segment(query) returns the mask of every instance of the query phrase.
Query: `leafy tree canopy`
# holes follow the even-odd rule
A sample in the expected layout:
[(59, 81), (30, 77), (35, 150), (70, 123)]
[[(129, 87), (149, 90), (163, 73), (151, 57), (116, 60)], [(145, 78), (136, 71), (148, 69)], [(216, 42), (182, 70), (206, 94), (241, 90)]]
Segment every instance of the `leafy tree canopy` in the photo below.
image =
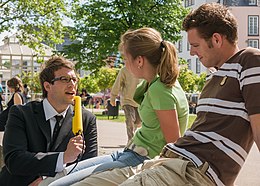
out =
[(204, 85), (206, 81), (206, 73), (201, 73), (200, 75), (194, 74), (192, 70), (188, 69), (188, 67), (187, 62), (183, 59), (179, 59), (179, 62), (180, 66), (181, 66), (179, 75), (178, 80), (180, 83), (183, 89), (186, 93), (190, 93), (201, 92)]
[(96, 76), (97, 78), (98, 84), (101, 90), (104, 91), (107, 89), (108, 89), (112, 88), (113, 84), (114, 83), (118, 73), (118, 70), (114, 68), (111, 68), (101, 67)]
[(103, 60), (112, 55), (117, 53), (120, 39), (120, 35), (129, 29), (133, 29), (140, 28), (145, 26), (154, 28), (161, 32), (163, 39), (174, 42), (180, 38), (181, 23), (188, 10), (183, 7), (181, 0), (104, 0), (90, 0), (73, 3), (72, 10), (71, 19), (74, 20), (75, 25), (69, 29), (73, 39), (78, 41), (64, 48), (64, 52), (68, 57), (78, 61), (78, 68), (82, 68), (88, 70), (98, 69), (105, 64)]
[(35, 93), (41, 93), (42, 91), (40, 82), (39, 77), (39, 73), (33, 73), (33, 74), (30, 72), (22, 72), (21, 77), (23, 84), (27, 84), (32, 92)]
[(96, 74), (94, 73), (91, 74), (85, 77), (81, 78), (79, 84), (78, 88), (80, 91), (84, 88), (85, 89), (90, 93), (96, 93), (101, 91), (104, 92), (108, 89), (111, 89), (119, 71), (119, 69), (117, 68), (111, 68), (103, 67), (99, 69)]
[(10, 31), (14, 30), (18, 32), (20, 41), (25, 44), (36, 50), (40, 51), (42, 47), (41, 43), (44, 41), (47, 45), (52, 46), (56, 43), (61, 43), (63, 40), (63, 30), (62, 21), (64, 17), (66, 10), (67, 5), (64, 0), (0, 0), (0, 33), (6, 31)]
[(91, 75), (81, 78), (79, 83), (78, 90), (80, 90), (81, 93), (82, 89), (86, 89), (88, 93), (95, 93), (100, 92), (100, 88), (99, 88), (97, 80), (94, 75), (95, 74), (91, 74)]

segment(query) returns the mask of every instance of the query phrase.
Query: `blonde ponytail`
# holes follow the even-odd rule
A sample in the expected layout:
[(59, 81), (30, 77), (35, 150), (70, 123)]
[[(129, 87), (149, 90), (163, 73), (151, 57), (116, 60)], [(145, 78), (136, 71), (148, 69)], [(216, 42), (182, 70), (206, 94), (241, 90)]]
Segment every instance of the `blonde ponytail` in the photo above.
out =
[(157, 71), (160, 77), (161, 82), (163, 82), (167, 87), (171, 87), (174, 85), (177, 78), (179, 74), (178, 64), (178, 60), (175, 46), (171, 43), (166, 41), (162, 41), (161, 43), (162, 53), (160, 61), (161, 61), (159, 65), (158, 66)]

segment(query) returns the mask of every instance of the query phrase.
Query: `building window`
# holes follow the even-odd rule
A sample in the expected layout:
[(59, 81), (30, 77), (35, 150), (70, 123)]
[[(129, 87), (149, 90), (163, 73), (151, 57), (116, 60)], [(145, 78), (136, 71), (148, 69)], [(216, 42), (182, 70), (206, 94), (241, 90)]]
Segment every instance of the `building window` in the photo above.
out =
[(251, 36), (258, 36), (259, 34), (259, 16), (249, 16), (248, 19), (248, 35)]
[(248, 46), (251, 47), (255, 48), (259, 48), (259, 40), (257, 39), (248, 39)]
[(187, 65), (189, 70), (191, 70), (191, 59), (187, 59)]
[(200, 74), (201, 70), (201, 64), (198, 58), (196, 58), (196, 74)]
[(191, 6), (195, 4), (195, 0), (185, 0), (185, 7), (187, 7)]
[(183, 40), (182, 39), (178, 41), (178, 50), (180, 54), (183, 50)]
[(255, 0), (249, 0), (248, 4), (249, 2), (249, 5), (257, 5), (257, 1)]

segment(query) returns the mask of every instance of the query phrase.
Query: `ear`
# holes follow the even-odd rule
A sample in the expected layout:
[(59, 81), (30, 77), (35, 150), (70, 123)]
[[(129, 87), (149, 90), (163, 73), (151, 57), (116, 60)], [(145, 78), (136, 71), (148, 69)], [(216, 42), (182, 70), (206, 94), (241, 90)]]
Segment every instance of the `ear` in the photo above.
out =
[(142, 68), (144, 64), (144, 57), (142, 56), (138, 56), (137, 58), (138, 68)]
[(212, 41), (213, 45), (217, 47), (221, 47), (223, 42), (223, 36), (222, 35), (218, 33), (214, 33), (212, 36)]
[(44, 88), (47, 92), (50, 90), (50, 86), (51, 86), (49, 82), (45, 81), (43, 84)]

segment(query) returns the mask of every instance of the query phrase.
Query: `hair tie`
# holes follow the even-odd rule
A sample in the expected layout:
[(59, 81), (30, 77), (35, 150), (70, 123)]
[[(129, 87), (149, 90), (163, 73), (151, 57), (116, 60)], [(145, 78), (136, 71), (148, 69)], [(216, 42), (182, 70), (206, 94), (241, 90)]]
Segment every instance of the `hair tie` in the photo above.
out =
[(162, 40), (160, 44), (160, 47), (162, 51), (163, 52), (165, 48), (164, 40)]

